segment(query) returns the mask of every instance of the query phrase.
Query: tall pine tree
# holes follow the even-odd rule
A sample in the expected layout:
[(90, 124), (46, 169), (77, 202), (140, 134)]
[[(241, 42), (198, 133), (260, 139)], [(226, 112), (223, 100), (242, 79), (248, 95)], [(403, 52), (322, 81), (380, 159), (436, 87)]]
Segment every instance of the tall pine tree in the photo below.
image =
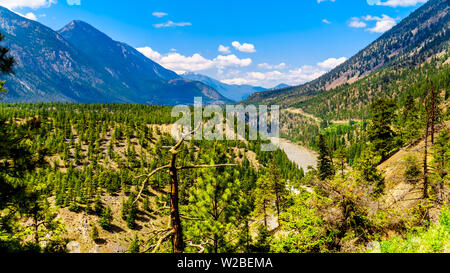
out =
[(394, 116), (395, 103), (391, 100), (383, 98), (379, 98), (374, 100), (371, 105), (370, 109), (372, 114), (371, 123), (367, 131), (368, 138), (371, 145), (372, 150), (377, 154), (381, 155), (381, 161), (384, 161), (390, 156), (394, 149), (394, 138), (395, 134), (391, 127), (393, 122)]
[(321, 180), (325, 180), (331, 178), (334, 174), (333, 164), (331, 158), (330, 153), (325, 140), (325, 136), (321, 133), (319, 136), (318, 146), (319, 150), (318, 165), (319, 177)]

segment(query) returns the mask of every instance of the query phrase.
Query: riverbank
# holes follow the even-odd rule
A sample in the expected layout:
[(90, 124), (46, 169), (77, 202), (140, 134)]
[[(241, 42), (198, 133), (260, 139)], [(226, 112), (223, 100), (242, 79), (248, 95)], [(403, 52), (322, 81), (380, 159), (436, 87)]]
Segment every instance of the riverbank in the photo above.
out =
[(311, 166), (316, 169), (317, 165), (317, 153), (302, 146), (294, 143), (288, 140), (280, 138), (271, 138), (271, 142), (278, 147), (284, 151), (289, 159), (293, 162), (297, 164), (299, 168), (301, 168), (306, 172), (308, 172), (308, 167)]

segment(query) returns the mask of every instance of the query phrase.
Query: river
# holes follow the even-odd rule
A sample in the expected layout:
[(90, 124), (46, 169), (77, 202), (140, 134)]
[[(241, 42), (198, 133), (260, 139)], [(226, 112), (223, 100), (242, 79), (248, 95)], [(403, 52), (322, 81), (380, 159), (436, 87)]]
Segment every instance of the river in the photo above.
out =
[[(271, 138), (271, 142), (284, 151), (289, 159), (293, 162), (297, 164), (299, 168), (303, 168), (306, 174), (308, 170), (308, 166), (313, 166), (315, 169), (317, 165), (317, 154), (314, 152), (302, 146), (295, 144), (288, 140), (280, 138)], [(278, 139), (278, 144), (277, 142)]]

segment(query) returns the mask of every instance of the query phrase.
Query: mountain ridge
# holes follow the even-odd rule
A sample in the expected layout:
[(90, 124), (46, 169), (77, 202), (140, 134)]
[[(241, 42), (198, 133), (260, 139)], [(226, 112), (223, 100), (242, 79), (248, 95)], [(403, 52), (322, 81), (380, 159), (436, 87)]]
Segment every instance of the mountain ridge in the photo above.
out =
[[(194, 97), (201, 96), (206, 104), (215, 103), (227, 103), (231, 101), (212, 88), (202, 83), (183, 79), (174, 72), (166, 69), (150, 60), (133, 48), (122, 42), (116, 42), (100, 31), (87, 23), (77, 20), (73, 21), (58, 32), (40, 23), (24, 18), (5, 8), (0, 7), (0, 32), (6, 36), (4, 44), (11, 49), (10, 54), (16, 59), (15, 74), (5, 76), (6, 82), (5, 86), (9, 92), (1, 98), (5, 102), (66, 102), (89, 103), (127, 103), (173, 105), (180, 104), (193, 104)], [(97, 45), (101, 42), (102, 46)]]
[(448, 51), (450, 34), (448, 30), (450, 28), (449, 9), (448, 0), (430, 0), (408, 16), (365, 48), (360, 51), (348, 60), (317, 79), (299, 86), (284, 88), (285, 89), (267, 91), (254, 94), (244, 101), (246, 103), (281, 103), (285, 101), (294, 101), (292, 104), (299, 102), (302, 96), (306, 96), (328, 91), (337, 87), (354, 82), (365, 77), (371, 73), (389, 65), (403, 66), (408, 65), (417, 65), (423, 62), (432, 56)]
[(231, 99), (235, 101), (239, 101), (246, 98), (252, 94), (256, 92), (264, 91), (268, 89), (262, 87), (247, 85), (233, 85), (224, 83), (219, 81), (215, 79), (199, 73), (188, 72), (181, 75), (183, 78), (202, 82), (207, 85), (210, 86), (226, 97)]

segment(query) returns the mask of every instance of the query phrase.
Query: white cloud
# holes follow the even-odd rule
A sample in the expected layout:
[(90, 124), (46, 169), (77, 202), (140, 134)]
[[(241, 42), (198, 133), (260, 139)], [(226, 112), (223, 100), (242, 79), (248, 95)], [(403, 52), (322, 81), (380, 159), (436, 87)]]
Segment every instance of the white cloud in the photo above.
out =
[(20, 13), (12, 10), (12, 12), (13, 12), (22, 17), (26, 18), (30, 20), (37, 21), (37, 17), (33, 12), (29, 12), (25, 14)]
[(405, 7), (414, 6), (420, 3), (424, 3), (428, 1), (429, 0), (388, 0), (384, 2), (380, 0), (367, 0), (367, 2), (370, 6), (371, 5), (388, 6), (396, 8), (397, 7)]
[(205, 70), (213, 67), (214, 63), (210, 60), (206, 59), (197, 53), (191, 56), (185, 56), (175, 52), (173, 52), (163, 55), (149, 47), (144, 47), (136, 49), (148, 58), (158, 63), (166, 68), (174, 71), (178, 73), (183, 73), (187, 71), (196, 71)]
[(330, 58), (322, 62), (319, 62), (317, 65), (322, 68), (327, 69), (332, 69), (345, 62), (347, 59), (346, 57), (342, 57), (340, 58)]
[(253, 44), (245, 43), (241, 44), (237, 41), (234, 41), (231, 45), (239, 51), (248, 53), (252, 53), (256, 52), (255, 48)]
[(218, 50), (220, 52), (225, 54), (229, 54), (231, 51), (230, 52), (230, 47), (225, 46), (221, 45), (219, 45)]
[(0, 0), (0, 5), (5, 7), (9, 9), (22, 8), (31, 8), (35, 9), (43, 7), (48, 7), (52, 4), (56, 4), (56, 0)]
[(228, 67), (246, 67), (252, 64), (252, 59), (248, 58), (244, 59), (239, 59), (236, 55), (232, 54), (233, 55), (218, 55), (213, 61), (216, 67), (220, 69), (222, 69)]
[(28, 13), (27, 13), (22, 17), (28, 18), (26, 19), (37, 21), (37, 17), (34, 13), (30, 12)]
[(156, 17), (161, 18), (168, 15), (167, 13), (163, 12), (153, 12), (152, 15)]
[(291, 85), (298, 85), (315, 79), (327, 72), (316, 67), (310, 66), (303, 66), (297, 69), (290, 70), (284, 73), (276, 70), (267, 72), (251, 72), (241, 73), (241, 75), (236, 75), (235, 77), (222, 80), (221, 82), (228, 84), (235, 84), (240, 85), (247, 84), (257, 86), (261, 86), (265, 87), (270, 88), (278, 84), (283, 83)]
[(258, 64), (258, 67), (265, 69), (282, 69), (286, 68), (286, 63), (283, 62), (277, 65), (271, 65), (267, 63), (264, 63)]
[(397, 23), (395, 19), (383, 14), (382, 17), (368, 15), (360, 18), (358, 17), (352, 17), (350, 20), (349, 25), (350, 27), (359, 28), (363, 28), (367, 27), (367, 26), (366, 22), (371, 21), (376, 21), (376, 22), (375, 26), (368, 28), (366, 28), (366, 31), (368, 31), (376, 33), (383, 33), (391, 29)]
[(158, 61), (161, 65), (165, 67), (178, 73), (183, 73), (188, 71), (192, 72), (193, 71), (197, 71), (206, 70), (212, 68), (214, 65), (213, 61), (207, 59), (200, 55), (201, 54), (196, 53), (191, 56), (185, 56), (178, 53), (169, 53), (161, 57)]
[(369, 30), (367, 31), (378, 33), (383, 33), (389, 30), (396, 25), (396, 20), (386, 15), (382, 15), (382, 17), (376, 17), (368, 15), (364, 19), (368, 21), (376, 21), (376, 25), (374, 27), (366, 29)]
[[(327, 1), (328, 0), (317, 0), (317, 3), (321, 4), (319, 3)], [(335, 0), (330, 0), (331, 2), (335, 2)]]
[(148, 47), (143, 47), (141, 48), (137, 48), (137, 50), (143, 54), (145, 56), (150, 59), (154, 61), (158, 61), (161, 57), (161, 54), (158, 52), (153, 50), (152, 48)]
[(361, 21), (360, 18), (356, 17), (352, 17), (350, 20), (349, 25), (350, 27), (357, 28), (363, 28), (367, 26), (367, 24), (366, 23)]
[(322, 22), (326, 24), (331, 24), (331, 22), (326, 19), (323, 19)]
[(244, 67), (249, 66), (252, 62), (251, 58), (244, 59), (240, 59), (234, 55), (219, 55), (212, 60), (205, 58), (198, 53), (196, 53), (191, 56), (185, 56), (181, 54), (175, 52), (171, 52), (167, 54), (163, 55), (149, 47), (144, 47), (136, 49), (148, 58), (158, 63), (164, 67), (168, 69), (172, 70), (180, 74), (186, 72), (192, 72), (206, 70), (214, 68), (221, 69), (219, 70), (229, 67)]
[(174, 27), (180, 27), (189, 26), (193, 25), (189, 22), (174, 22), (169, 20), (169, 21), (165, 23), (156, 24), (153, 26), (157, 28)]

